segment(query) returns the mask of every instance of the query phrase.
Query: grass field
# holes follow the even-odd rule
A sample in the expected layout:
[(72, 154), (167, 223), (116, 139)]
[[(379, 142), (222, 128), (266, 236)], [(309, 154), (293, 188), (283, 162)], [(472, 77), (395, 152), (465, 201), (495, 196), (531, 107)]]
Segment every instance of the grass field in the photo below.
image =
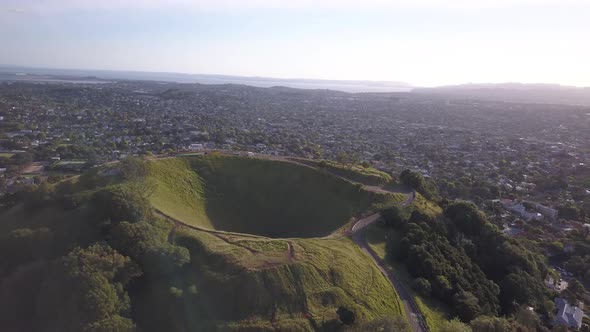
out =
[(327, 328), (337, 320), (336, 310), (341, 304), (354, 311), (360, 321), (370, 320), (385, 316), (402, 315), (402, 307), (399, 298), (390, 284), (360, 249), (350, 239), (258, 239), (235, 236), (222, 238), (205, 232), (183, 229), (176, 235), (176, 243), (189, 248), (191, 255), (191, 268), (193, 273), (188, 274), (180, 284), (189, 285), (196, 284), (205, 307), (211, 322), (218, 330), (243, 330), (247, 328), (254, 330), (315, 330)]
[(416, 198), (413, 203), (409, 207), (411, 210), (415, 209), (430, 216), (430, 217), (435, 218), (439, 217), (443, 212), (441, 207), (425, 198), (420, 193), (416, 193)]
[(356, 182), (362, 183), (367, 185), (378, 186), (384, 185), (393, 181), (392, 176), (384, 172), (371, 167), (364, 167), (357, 165), (348, 166), (332, 161), (321, 161), (298, 158), (292, 158), (292, 160), (318, 168), (325, 172), (328, 172)]
[(2, 152), (0, 152), (0, 157), (8, 158), (12, 158), (10, 157), (14, 156), (14, 153)]
[(214, 229), (214, 227), (209, 219), (205, 209), (205, 186), (202, 178), (193, 171), (186, 158), (171, 158), (151, 162), (149, 163), (150, 175), (150, 180), (155, 185), (155, 189), (150, 198), (151, 203), (155, 208), (160, 210), (174, 218), (193, 225), (209, 229)]
[(204, 228), (262, 235), (270, 237), (321, 237), (329, 234), (354, 218), (381, 204), (399, 200), (396, 195), (379, 194), (364, 190), (361, 186), (325, 173), (289, 162), (227, 156), (210, 156), (212, 155), (158, 160), (150, 163), (151, 177), (155, 184), (155, 190), (150, 199), (155, 207), (170, 216), (187, 223)]

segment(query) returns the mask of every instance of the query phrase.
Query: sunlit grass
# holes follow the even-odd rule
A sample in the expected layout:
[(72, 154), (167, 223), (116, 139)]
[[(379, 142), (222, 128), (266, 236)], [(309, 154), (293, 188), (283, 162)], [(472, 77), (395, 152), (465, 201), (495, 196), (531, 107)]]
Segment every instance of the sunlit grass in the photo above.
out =
[[(269, 324), (270, 315), (257, 312), (257, 306), (265, 307), (269, 303), (273, 303), (275, 320), (274, 324), (285, 329), (289, 326), (320, 326), (337, 319), (336, 311), (339, 306), (345, 306), (354, 311), (359, 321), (365, 321), (383, 317), (402, 315), (403, 311), (400, 299), (388, 280), (384, 277), (369, 258), (349, 238), (331, 239), (277, 239), (242, 237), (238, 235), (220, 236), (184, 228), (177, 231), (176, 242), (189, 248), (194, 265), (200, 273), (216, 280), (207, 280), (208, 285), (216, 285), (225, 289), (234, 289), (237, 293), (230, 298), (225, 299), (229, 307), (237, 306), (252, 311), (248, 319), (228, 320), (223, 327), (229, 330), (253, 326), (264, 330)], [(248, 303), (248, 294), (256, 294), (258, 300)], [(293, 246), (292, 255), (288, 248), (289, 242)]]
[(164, 159), (150, 162), (150, 179), (154, 184), (154, 190), (150, 197), (153, 206), (167, 215), (191, 225), (212, 229), (263, 235), (273, 237), (320, 237), (328, 235), (354, 218), (388, 204), (393, 204), (403, 199), (401, 195), (377, 193), (366, 190), (360, 186), (332, 175), (290, 162), (226, 156), (195, 156), (189, 157)]

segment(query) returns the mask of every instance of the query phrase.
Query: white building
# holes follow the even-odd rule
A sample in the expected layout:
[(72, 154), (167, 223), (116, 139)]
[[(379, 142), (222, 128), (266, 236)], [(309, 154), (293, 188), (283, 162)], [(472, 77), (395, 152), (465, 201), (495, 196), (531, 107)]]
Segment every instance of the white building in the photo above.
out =
[(502, 204), (504, 208), (518, 215), (522, 218), (527, 222), (533, 219), (542, 220), (544, 216), (540, 213), (534, 212), (528, 212), (525, 207), (522, 203), (517, 203), (511, 200), (501, 200)]
[(192, 143), (194, 144), (190, 144), (188, 149), (191, 151), (195, 152), (204, 150), (204, 145), (200, 143)]

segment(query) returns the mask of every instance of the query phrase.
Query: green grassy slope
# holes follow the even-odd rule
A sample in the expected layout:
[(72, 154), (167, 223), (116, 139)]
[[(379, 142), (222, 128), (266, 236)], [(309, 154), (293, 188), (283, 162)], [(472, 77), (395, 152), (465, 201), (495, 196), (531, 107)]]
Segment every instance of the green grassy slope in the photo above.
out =
[[(193, 300), (193, 309), (202, 316), (199, 324), (215, 330), (296, 331), (327, 329), (337, 323), (336, 309), (342, 304), (354, 311), (361, 322), (381, 317), (402, 314), (401, 303), (392, 287), (360, 249), (347, 239), (295, 239), (291, 240), (242, 238), (238, 236), (220, 238), (204, 232), (183, 229), (176, 234), (176, 243), (189, 248), (191, 255), (190, 271), (174, 285), (181, 289), (195, 285), (199, 290), (197, 298)], [(293, 247), (290, 251), (288, 243)]]
[(416, 197), (412, 204), (405, 208), (411, 213), (412, 210), (417, 210), (421, 212), (426, 214), (432, 218), (436, 218), (442, 215), (442, 208), (436, 204), (427, 199), (422, 195), (420, 193), (416, 193)]
[(347, 179), (367, 185), (378, 186), (384, 185), (393, 181), (392, 176), (384, 172), (371, 167), (364, 167), (357, 165), (349, 166), (331, 161), (321, 161), (298, 158), (290, 158), (295, 161), (318, 168), (325, 172), (331, 173), (335, 175), (343, 177)]
[(155, 185), (154, 192), (149, 196), (150, 201), (155, 208), (164, 212), (169, 216), (187, 223), (197, 226), (210, 229), (215, 229), (205, 211), (205, 185), (199, 175), (192, 170), (186, 158), (171, 158), (154, 161), (149, 163), (150, 179), (151, 183)]
[(197, 156), (183, 158), (159, 160), (151, 162), (151, 172), (156, 184), (156, 189), (150, 199), (155, 207), (170, 216), (196, 226), (213, 229), (262, 235), (272, 237), (318, 237), (327, 235), (353, 218), (370, 209), (376, 204), (383, 204), (398, 198), (393, 195), (378, 194), (364, 190), (359, 186), (331, 175), (306, 167), (289, 162), (225, 156)]
[[(208, 331), (308, 331), (329, 330), (338, 325), (336, 309), (342, 305), (354, 311), (359, 321), (367, 321), (385, 316), (402, 315), (401, 303), (393, 288), (358, 247), (347, 238), (333, 239), (281, 239), (255, 238), (233, 234), (216, 235), (181, 227), (176, 229), (171, 239), (175, 244), (188, 248), (190, 252), (190, 263), (169, 276), (155, 279), (139, 293), (131, 290), (133, 317), (145, 331), (156, 331), (165, 326), (173, 330)], [(68, 246), (84, 246), (101, 239), (101, 231), (85, 205), (67, 212), (54, 205), (35, 211), (27, 211), (18, 206), (0, 215), (0, 222), (5, 233), (17, 227), (29, 227), (34, 230), (49, 227), (49, 235), (58, 236), (48, 243), (64, 248), (52, 248), (56, 252), (68, 252)], [(162, 225), (158, 227), (169, 232), (171, 226)], [(165, 325), (174, 320), (176, 326)], [(13, 259), (16, 254), (7, 252)], [(178, 290), (171, 296), (171, 289)], [(160, 223), (166, 222), (160, 217)]]
[[(314, 169), (288, 162), (218, 156), (161, 159), (148, 161), (146, 178), (122, 178), (119, 173), (95, 170), (92, 176), (84, 175), (62, 183), (54, 189), (61, 193), (36, 208), (25, 207), (22, 203), (0, 212), (0, 236), (7, 244), (0, 269), (15, 269), (21, 264), (63, 256), (78, 246), (85, 247), (93, 243), (108, 243), (121, 253), (130, 256), (143, 270), (142, 277), (136, 277), (127, 289), (131, 300), (131, 312), (127, 314), (145, 331), (181, 330), (186, 331), (332, 331), (340, 326), (336, 312), (340, 305), (353, 310), (360, 322), (402, 314), (402, 305), (395, 291), (367, 256), (349, 239), (342, 237), (318, 238), (341, 227), (353, 217), (379, 207), (404, 200), (402, 195), (374, 193), (350, 182)], [(101, 217), (108, 208), (92, 194), (126, 188), (131, 191), (139, 189), (150, 199), (145, 205), (164, 211), (166, 215), (200, 227), (274, 236), (281, 238), (256, 237), (232, 233), (198, 231), (174, 224), (162, 216), (150, 216), (121, 228), (119, 222)], [(191, 255), (175, 257), (178, 247), (166, 247), (172, 243)], [(184, 256), (189, 263), (175, 265)], [(118, 164), (108, 165), (115, 170)]]

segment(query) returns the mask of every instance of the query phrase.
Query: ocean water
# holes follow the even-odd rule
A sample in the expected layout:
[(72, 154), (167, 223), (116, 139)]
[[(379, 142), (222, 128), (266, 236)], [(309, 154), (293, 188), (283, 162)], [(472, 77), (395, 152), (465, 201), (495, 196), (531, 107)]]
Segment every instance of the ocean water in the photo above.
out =
[(267, 87), (280, 86), (304, 89), (326, 89), (350, 92), (404, 92), (413, 89), (410, 85), (400, 82), (374, 81), (319, 80), (315, 79), (283, 79), (259, 77), (252, 77), (217, 75), (143, 72), (129, 71), (87, 70), (35, 68), (0, 66), (0, 80), (10, 80), (42, 82), (62, 82), (86, 84), (101, 83), (106, 83), (118, 80), (144, 80), (183, 83), (222, 84), (241, 84), (259, 87)]

